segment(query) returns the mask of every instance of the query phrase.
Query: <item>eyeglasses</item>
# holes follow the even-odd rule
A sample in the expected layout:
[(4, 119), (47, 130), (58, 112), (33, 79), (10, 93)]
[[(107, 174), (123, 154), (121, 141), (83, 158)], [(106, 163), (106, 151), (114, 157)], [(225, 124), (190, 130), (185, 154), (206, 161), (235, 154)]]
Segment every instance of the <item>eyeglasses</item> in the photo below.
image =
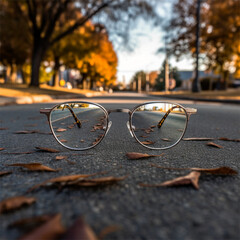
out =
[(73, 150), (86, 150), (94, 147), (101, 142), (108, 132), (112, 124), (109, 120), (109, 114), (113, 112), (123, 112), (129, 114), (129, 120), (126, 124), (131, 136), (135, 138), (138, 143), (147, 148), (161, 150), (170, 148), (179, 143), (185, 133), (190, 115), (196, 113), (198, 109), (190, 108), (185, 108), (178, 104), (163, 102), (149, 102), (136, 106), (133, 110), (125, 109), (121, 109), (107, 110), (99, 104), (88, 102), (80, 101), (78, 102), (67, 102), (56, 105), (52, 108), (48, 108), (40, 109), (40, 113), (47, 115), (50, 128), (56, 140), (64, 147)]

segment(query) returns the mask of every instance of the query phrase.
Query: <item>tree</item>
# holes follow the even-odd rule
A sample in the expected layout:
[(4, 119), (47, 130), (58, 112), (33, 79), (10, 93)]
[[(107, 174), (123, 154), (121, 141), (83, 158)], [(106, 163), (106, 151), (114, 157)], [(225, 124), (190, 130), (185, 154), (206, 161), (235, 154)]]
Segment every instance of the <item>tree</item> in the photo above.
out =
[[(156, 81), (155, 87), (154, 88), (159, 91), (164, 91), (165, 89), (165, 71), (166, 61), (164, 61), (161, 68), (160, 69), (160, 73), (157, 78)], [(176, 67), (172, 67), (169, 63), (169, 79), (174, 79), (176, 82), (176, 87), (179, 87), (181, 84), (180, 76), (179, 75)], [(174, 89), (169, 89), (172, 90)]]
[[(239, 10), (240, 4), (239, 0), (229, 0), (225, 1), (209, 0), (205, 0), (201, 5), (201, 27), (200, 31), (201, 47), (200, 45), (201, 59), (202, 63), (206, 65), (208, 69), (214, 70), (222, 75), (222, 79), (227, 85), (228, 75), (232, 67), (233, 58), (239, 56), (238, 46), (240, 45), (240, 38), (239, 34), (240, 28), (240, 23)], [(171, 54), (175, 55), (178, 59), (182, 56), (188, 54), (195, 55), (195, 48), (194, 44), (196, 38), (195, 33), (196, 23), (195, 10), (197, 5), (195, 0), (183, 0), (177, 2), (174, 6), (173, 11), (173, 15), (167, 28), (168, 32), (168, 47)]]
[(137, 90), (140, 88), (138, 87), (140, 83), (141, 85), (141, 92), (143, 89), (143, 92), (146, 88), (146, 73), (143, 71), (139, 71), (135, 73), (131, 80), (131, 84), (133, 84), (135, 81), (136, 90)]
[(26, 62), (30, 55), (29, 46), (30, 48), (30, 34), (28, 34), (27, 26), (23, 18), (18, 19), (15, 14), (14, 9), (8, 8), (7, 1), (2, 0), (0, 3), (0, 17), (1, 15), (0, 24), (1, 24), (0, 29), (0, 62), (4, 65), (10, 67), (10, 76), (17, 70), (21, 72), (23, 77), (23, 72), (22, 67)]
[[(130, 25), (129, 20), (138, 18), (140, 16), (155, 17), (157, 16), (153, 5), (154, 1), (150, 2), (146, 0), (65, 0), (26, 0), (12, 1), (7, 1), (7, 6), (15, 10), (16, 17), (24, 19), (28, 25), (29, 31), (32, 40), (31, 57), (32, 72), (31, 75), (31, 86), (39, 86), (39, 72), (41, 61), (42, 61), (47, 50), (56, 43), (82, 26), (84, 26), (87, 21), (93, 18), (97, 15), (100, 17), (96, 20), (109, 24), (109, 29), (114, 22), (121, 21), (121, 25), (116, 32), (127, 39), (127, 29)], [(63, 25), (58, 34), (54, 34), (57, 23), (64, 14), (71, 25)], [(125, 28), (120, 28), (125, 25)]]

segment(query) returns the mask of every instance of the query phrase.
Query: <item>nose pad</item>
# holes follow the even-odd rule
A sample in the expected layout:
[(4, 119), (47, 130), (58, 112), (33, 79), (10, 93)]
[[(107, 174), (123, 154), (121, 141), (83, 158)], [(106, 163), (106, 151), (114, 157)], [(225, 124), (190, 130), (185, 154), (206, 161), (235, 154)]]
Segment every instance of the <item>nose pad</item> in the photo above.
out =
[(107, 131), (106, 129), (106, 133), (105, 136), (106, 136), (112, 124), (112, 121), (109, 121)]
[(132, 137), (133, 137), (133, 134), (131, 130), (129, 121), (127, 121), (126, 125), (127, 123), (127, 127)]

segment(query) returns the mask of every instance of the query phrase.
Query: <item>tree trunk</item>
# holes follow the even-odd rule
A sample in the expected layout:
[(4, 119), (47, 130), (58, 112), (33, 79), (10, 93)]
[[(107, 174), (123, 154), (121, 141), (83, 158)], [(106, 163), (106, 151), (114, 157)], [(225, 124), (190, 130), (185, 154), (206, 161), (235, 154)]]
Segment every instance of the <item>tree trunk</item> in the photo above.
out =
[(34, 44), (32, 56), (31, 71), (31, 79), (30, 86), (37, 87), (39, 87), (40, 82), (39, 81), (39, 77), (41, 62), (44, 55), (45, 51), (47, 48), (40, 40), (36, 40)]
[(55, 56), (54, 59), (55, 64), (54, 67), (53, 81), (53, 85), (54, 87), (58, 87), (59, 85), (59, 72), (60, 64), (60, 60), (59, 56)]

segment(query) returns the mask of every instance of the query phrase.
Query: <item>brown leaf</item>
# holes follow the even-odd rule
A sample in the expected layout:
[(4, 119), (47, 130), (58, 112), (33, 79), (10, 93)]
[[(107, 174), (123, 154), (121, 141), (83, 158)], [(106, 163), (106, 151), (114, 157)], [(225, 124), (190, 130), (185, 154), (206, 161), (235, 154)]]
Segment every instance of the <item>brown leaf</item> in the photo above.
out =
[(171, 142), (171, 140), (167, 138), (161, 138), (161, 140), (169, 142)]
[(106, 227), (98, 234), (98, 238), (101, 240), (105, 238), (105, 236), (109, 234), (117, 231), (121, 229), (122, 228), (118, 225), (111, 225)]
[(163, 154), (163, 153), (159, 155), (150, 155), (146, 153), (130, 152), (128, 153), (126, 153), (127, 158), (132, 160), (144, 158), (157, 157), (162, 156)]
[(63, 239), (64, 240), (96, 240), (98, 239), (96, 235), (90, 226), (85, 222), (83, 218), (78, 218), (75, 222), (69, 229)]
[(36, 127), (38, 125), (36, 124), (27, 124), (23, 126), (27, 127)]
[(201, 172), (217, 175), (237, 175), (238, 173), (237, 171), (229, 167), (224, 166), (222, 167), (209, 169), (199, 168), (191, 168), (191, 170)]
[(5, 148), (0, 148), (0, 151), (5, 150)]
[(197, 138), (184, 138), (181, 140), (188, 141), (205, 141), (214, 140), (214, 138), (210, 138), (201, 137)]
[(0, 172), (0, 176), (2, 176), (7, 175), (12, 173), (12, 171), (2, 171), (4, 172)]
[(35, 198), (31, 197), (20, 196), (16, 196), (4, 200), (0, 202), (0, 213), (2, 213), (17, 209), (25, 205), (29, 205), (35, 202), (36, 200)]
[(63, 234), (65, 231), (64, 227), (62, 226), (61, 219), (61, 215), (59, 214), (57, 214), (48, 221), (43, 224), (30, 232), (21, 237), (20, 240), (33, 240), (40, 239), (48, 240), (57, 239), (55, 238)]
[(30, 192), (38, 188), (39, 187), (49, 185), (47, 186), (51, 185), (50, 186), (54, 184), (58, 184), (65, 185), (69, 182), (71, 181), (75, 181), (77, 180), (86, 178), (92, 176), (97, 175), (95, 174), (84, 174), (80, 175), (70, 175), (62, 176), (55, 178), (50, 179), (43, 182), (34, 186), (30, 189), (27, 191)]
[(58, 132), (64, 132), (68, 130), (64, 128), (63, 128), (59, 128), (55, 131)]
[(8, 225), (9, 228), (17, 228), (26, 229), (30, 230), (44, 223), (49, 220), (54, 216), (50, 215), (42, 215), (40, 216), (36, 216), (28, 218), (21, 219), (11, 223), (11, 224)]
[(67, 159), (67, 156), (57, 156), (56, 155), (55, 160), (60, 160)]
[(50, 168), (50, 167), (43, 165), (39, 163), (17, 163), (13, 164), (9, 164), (6, 166), (17, 166), (21, 167), (26, 168), (29, 170), (34, 171), (49, 171), (54, 172), (58, 171), (58, 170)]
[(163, 169), (174, 170), (188, 170), (202, 172), (211, 174), (222, 175), (237, 175), (238, 173), (237, 171), (229, 167), (223, 166), (224, 167), (212, 168), (179, 168), (169, 167), (159, 166), (155, 164), (151, 164), (151, 166)]
[(145, 145), (151, 145), (155, 143), (155, 142), (148, 140), (146, 141), (142, 141), (141, 143)]
[(18, 131), (14, 133), (16, 134), (30, 134), (39, 133), (39, 131), (37, 130), (24, 130), (22, 131)]
[(8, 128), (2, 127), (4, 128), (0, 128), (0, 130), (8, 130)]
[(140, 186), (147, 187), (155, 187), (170, 186), (174, 186), (189, 185), (193, 185), (194, 188), (199, 189), (198, 181), (201, 174), (200, 172), (196, 171), (192, 171), (191, 173), (185, 176), (176, 178), (172, 180), (166, 181), (162, 183), (158, 184), (145, 184), (143, 183), (139, 184)]
[(217, 144), (212, 142), (209, 142), (205, 145), (218, 148), (223, 148), (223, 146)]
[(67, 142), (67, 140), (63, 139), (59, 140), (63, 143)]
[(35, 147), (36, 149), (41, 151), (44, 152), (58, 153), (61, 151), (55, 149), (42, 147)]
[(146, 138), (150, 136), (143, 135), (139, 137)]
[(226, 141), (239, 142), (240, 142), (240, 139), (231, 139), (223, 137), (217, 139), (220, 139), (218, 140)]
[(97, 178), (93, 179), (83, 179), (73, 183), (73, 184), (70, 181), (69, 185), (73, 185), (82, 186), (86, 187), (97, 186), (111, 184), (116, 183), (123, 180), (127, 178), (129, 176), (116, 177), (112, 176), (108, 176), (108, 177)]

